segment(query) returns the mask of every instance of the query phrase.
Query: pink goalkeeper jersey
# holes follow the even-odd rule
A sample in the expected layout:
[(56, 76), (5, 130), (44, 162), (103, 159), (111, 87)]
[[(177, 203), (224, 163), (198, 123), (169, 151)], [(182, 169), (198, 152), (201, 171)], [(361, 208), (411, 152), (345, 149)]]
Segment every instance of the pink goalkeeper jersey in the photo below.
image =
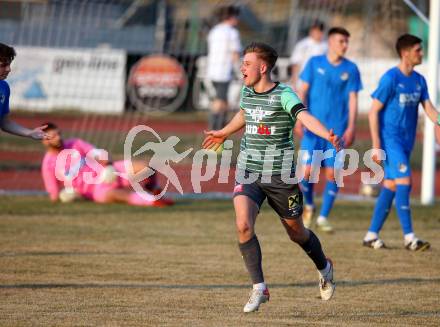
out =
[[(85, 162), (86, 155), (89, 151), (94, 149), (94, 146), (80, 139), (76, 138), (63, 141), (63, 149), (73, 149), (78, 151), (79, 155), (69, 156), (64, 167), (62, 167), (63, 171), (58, 172), (58, 175), (63, 175), (67, 177), (77, 175), (76, 177), (72, 179), (72, 186), (77, 193), (87, 198), (92, 198), (94, 188), (95, 184), (89, 184), (84, 181), (84, 173), (91, 171), (94, 177), (97, 175), (95, 171), (88, 166)], [(52, 200), (57, 200), (60, 189), (64, 188), (64, 181), (59, 181), (56, 177), (56, 168), (57, 154), (51, 153), (46, 153), (43, 159), (42, 168), (42, 174), (46, 191), (48, 192)]]

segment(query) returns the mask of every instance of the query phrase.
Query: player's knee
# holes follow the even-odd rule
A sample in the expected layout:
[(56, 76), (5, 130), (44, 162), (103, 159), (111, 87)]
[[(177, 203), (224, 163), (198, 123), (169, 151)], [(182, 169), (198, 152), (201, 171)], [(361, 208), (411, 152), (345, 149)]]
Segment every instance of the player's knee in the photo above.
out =
[(300, 228), (290, 228), (287, 230), (288, 234), (289, 237), (292, 242), (300, 244), (304, 243), (305, 240), (307, 240), (307, 237), (304, 227)]
[(311, 173), (311, 168), (308, 164), (306, 167), (305, 165), (302, 169), (304, 170), (304, 179), (309, 180)]
[(295, 243), (302, 244), (304, 241), (304, 237), (299, 232), (295, 230), (290, 230), (288, 234), (291, 241)]
[(394, 181), (396, 185), (409, 185), (411, 184), (411, 180), (410, 177), (402, 177), (404, 178), (399, 178)]
[(326, 179), (329, 181), (333, 181), (335, 180), (335, 176), (333, 168), (331, 169), (326, 169)]
[(394, 180), (385, 179), (383, 184), (385, 188), (390, 189), (388, 190), (395, 191), (396, 189), (396, 184)]
[(245, 236), (247, 235), (251, 235), (253, 232), (252, 228), (248, 222), (237, 222), (236, 225), (237, 230), (238, 234)]

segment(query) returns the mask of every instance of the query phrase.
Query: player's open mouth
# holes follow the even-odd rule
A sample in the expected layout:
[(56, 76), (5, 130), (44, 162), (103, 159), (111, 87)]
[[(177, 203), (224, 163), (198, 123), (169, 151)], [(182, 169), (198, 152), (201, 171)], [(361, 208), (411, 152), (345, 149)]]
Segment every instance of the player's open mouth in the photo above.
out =
[(243, 74), (243, 79), (246, 79), (247, 77), (247, 75), (245, 74)]

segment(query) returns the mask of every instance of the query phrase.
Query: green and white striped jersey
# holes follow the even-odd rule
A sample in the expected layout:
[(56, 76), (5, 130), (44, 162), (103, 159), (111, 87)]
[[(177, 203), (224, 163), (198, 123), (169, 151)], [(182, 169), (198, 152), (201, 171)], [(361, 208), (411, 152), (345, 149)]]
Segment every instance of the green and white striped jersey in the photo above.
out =
[(262, 174), (279, 175), (277, 174), (288, 173), (294, 170), (294, 153), (293, 130), (296, 120), (297, 114), (306, 109), (298, 97), (290, 87), (282, 83), (277, 83), (272, 89), (263, 93), (257, 93), (252, 88), (244, 86), (241, 92), (240, 109), (245, 111), (245, 132), (241, 141), (240, 148), (240, 154), (238, 158), (238, 169), (246, 170)]

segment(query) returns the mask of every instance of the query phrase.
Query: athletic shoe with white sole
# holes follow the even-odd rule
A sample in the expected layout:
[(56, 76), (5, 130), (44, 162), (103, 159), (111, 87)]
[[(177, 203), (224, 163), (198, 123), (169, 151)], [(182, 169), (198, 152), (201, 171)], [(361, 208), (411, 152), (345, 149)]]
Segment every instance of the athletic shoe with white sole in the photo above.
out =
[(421, 240), (416, 238), (415, 237), (412, 241), (405, 243), (405, 247), (407, 250), (414, 251), (424, 251), (429, 249), (430, 247), (430, 243), (426, 241)]
[(334, 232), (333, 231), (333, 228), (330, 223), (329, 223), (327, 219), (321, 219), (323, 220), (318, 219), (316, 222), (317, 228), (323, 232), (330, 233)]
[(269, 301), (270, 296), (269, 291), (266, 287), (266, 290), (252, 289), (249, 295), (249, 299), (245, 306), (244, 305), (243, 311), (246, 313), (257, 311), (258, 311), (260, 304), (264, 303), (268, 301)]
[(363, 246), (368, 247), (375, 249), (381, 249), (386, 248), (386, 246), (384, 242), (381, 239), (377, 238), (376, 239), (370, 240), (369, 241), (363, 240)]
[(311, 227), (313, 219), (314, 211), (315, 213), (315, 209), (313, 206), (309, 206), (307, 204), (304, 208), (303, 214), (302, 216), (304, 227), (309, 228)]
[(333, 264), (331, 260), (332, 259), (327, 258), (328, 261), (330, 265), (330, 269), (328, 273), (324, 276), (322, 276), (319, 273), (320, 277), (319, 282), (320, 293), (322, 300), (326, 301), (331, 299), (334, 293), (335, 289), (335, 283), (333, 280)]

